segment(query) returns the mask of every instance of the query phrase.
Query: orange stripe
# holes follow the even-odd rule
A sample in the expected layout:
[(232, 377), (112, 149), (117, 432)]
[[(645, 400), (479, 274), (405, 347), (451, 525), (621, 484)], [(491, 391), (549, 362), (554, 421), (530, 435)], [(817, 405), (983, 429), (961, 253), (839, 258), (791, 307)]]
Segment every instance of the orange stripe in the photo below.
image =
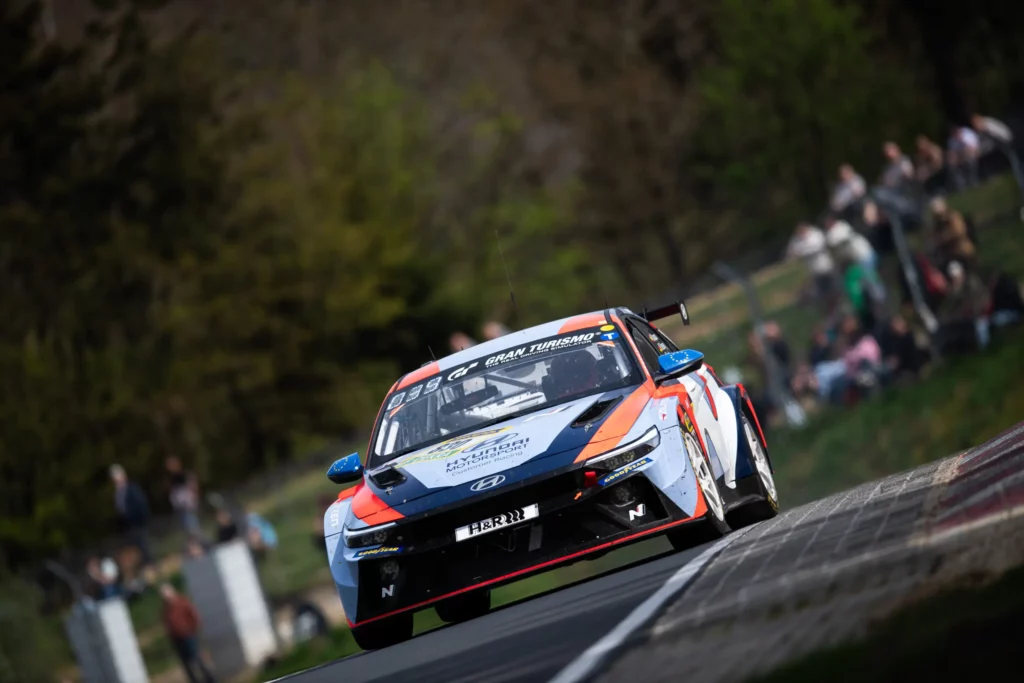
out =
[(358, 484), (358, 485), (347, 488), (339, 492), (337, 500), (341, 501), (351, 497), (357, 492), (357, 489), (363, 484)]
[(407, 374), (399, 382), (397, 388), (401, 389), (422, 380), (437, 374), (440, 372), (439, 364), (435, 361)]
[(563, 334), (594, 327), (608, 323), (605, 317), (602, 313), (592, 313), (574, 317), (565, 322), (559, 331), (559, 334)]
[(574, 461), (579, 463), (612, 448), (607, 441), (616, 437), (624, 437), (636, 421), (651, 397), (653, 386), (653, 382), (649, 381), (644, 383), (625, 399), (604, 422)]
[[(634, 354), (634, 357), (640, 366), (644, 375), (649, 379), (651, 378), (651, 374), (644, 361), (642, 355), (639, 351), (632, 334), (627, 333), (623, 335), (632, 349)], [(613, 314), (612, 317), (614, 323), (618, 325), (621, 329), (625, 330), (627, 329), (622, 320), (617, 315)]]
[(356, 517), (370, 525), (380, 524), (403, 518), (404, 516), (389, 506), (382, 500), (368, 487), (363, 484), (354, 495), (352, 501), (352, 510)]

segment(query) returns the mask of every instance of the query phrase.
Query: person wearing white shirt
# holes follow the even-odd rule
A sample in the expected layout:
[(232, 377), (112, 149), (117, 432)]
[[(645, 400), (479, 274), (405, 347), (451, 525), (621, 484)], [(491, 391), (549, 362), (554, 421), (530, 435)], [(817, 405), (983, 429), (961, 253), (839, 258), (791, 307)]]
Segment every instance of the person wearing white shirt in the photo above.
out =
[(834, 274), (834, 263), (829, 251), (823, 231), (807, 222), (800, 222), (787, 248), (786, 254), (787, 258), (803, 260), (813, 279), (816, 297), (823, 301), (833, 290)]
[(989, 117), (978, 114), (972, 115), (972, 127), (979, 135), (989, 138), (998, 144), (1004, 145), (1008, 145), (1012, 144), (1014, 136), (1010, 128), (1003, 122), (993, 117)]
[(867, 188), (864, 179), (854, 169), (850, 164), (844, 163), (838, 169), (839, 180), (834, 189), (830, 203), (830, 207), (833, 212), (838, 214), (843, 212), (854, 205), (865, 196)]
[(978, 184), (978, 160), (980, 149), (980, 140), (978, 135), (973, 129), (963, 126), (953, 125), (950, 129), (950, 136), (947, 142), (947, 150), (948, 166), (952, 174), (954, 191)]
[(880, 184), (888, 188), (897, 189), (901, 188), (914, 177), (914, 167), (911, 161), (901, 150), (895, 142), (887, 141), (883, 146), (883, 153), (887, 161), (887, 164), (881, 175)]
[(877, 271), (878, 262), (877, 255), (870, 243), (864, 236), (855, 231), (849, 223), (843, 220), (832, 220), (826, 235), (827, 244), (840, 261), (846, 261), (855, 262)]

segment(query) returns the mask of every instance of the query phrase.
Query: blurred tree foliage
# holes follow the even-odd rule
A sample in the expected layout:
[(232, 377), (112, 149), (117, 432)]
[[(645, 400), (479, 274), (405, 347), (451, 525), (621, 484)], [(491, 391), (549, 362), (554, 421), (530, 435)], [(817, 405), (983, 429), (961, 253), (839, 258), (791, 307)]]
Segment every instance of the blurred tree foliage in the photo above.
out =
[(164, 457), (176, 454), (197, 467), (208, 484), (221, 485), (289, 457), (297, 435), (346, 434), (364, 428), (383, 392), (399, 374), (442, 352), (453, 329), (474, 327), (509, 295), (494, 236), (501, 233), (511, 270), (531, 275), (518, 294), (534, 320), (554, 313), (549, 288), (562, 287), (563, 303), (584, 290), (569, 279), (587, 263), (573, 245), (538, 260), (537, 239), (555, 240), (568, 224), (561, 190), (540, 188), (504, 165), (522, 130), (515, 119), (479, 97), (464, 104), (474, 147), (464, 151), (460, 177), (438, 177), (436, 145), (420, 98), (400, 86), (382, 66), (347, 72), (330, 84), (278, 74), (264, 82), (241, 82), (222, 69), (208, 39), (188, 31), (154, 42), (137, 3), (106, 3), (81, 50), (70, 50), (39, 40), (37, 4), (5, 14), (1, 79), (7, 97), (1, 111), (0, 279), (5, 324), (0, 337), (0, 488), (0, 540), (12, 563), (106, 532), (113, 512), (105, 467), (119, 461), (154, 495), (156, 508), (166, 507), (159, 474)]
[(35, 586), (5, 575), (0, 577), (0, 683), (43, 683), (54, 680), (53, 663), (56, 657), (62, 655), (58, 632), (45, 622), (39, 611), (39, 594)]

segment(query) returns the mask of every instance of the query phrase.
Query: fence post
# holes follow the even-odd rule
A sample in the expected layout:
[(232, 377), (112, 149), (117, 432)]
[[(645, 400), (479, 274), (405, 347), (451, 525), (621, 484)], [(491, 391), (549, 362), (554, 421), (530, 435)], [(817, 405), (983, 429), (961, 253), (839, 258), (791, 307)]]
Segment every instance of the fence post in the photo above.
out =
[(806, 413), (794, 398), (783, 380), (777, 360), (765, 344), (764, 329), (765, 317), (752, 283), (735, 269), (723, 262), (713, 263), (712, 271), (725, 281), (737, 283), (744, 291), (754, 324), (754, 329), (764, 351), (764, 360), (768, 376), (768, 390), (774, 402), (781, 407), (789, 426), (803, 426), (806, 422)]
[[(917, 273), (906, 239), (898, 209), (894, 207), (886, 193), (874, 191), (870, 194), (889, 222), (897, 252), (898, 260), (910, 293), (915, 311), (929, 333), (929, 337), (933, 338), (938, 329), (938, 322), (924, 299)], [(938, 352), (936, 346), (933, 342), (928, 346), (933, 360), (937, 360)]]

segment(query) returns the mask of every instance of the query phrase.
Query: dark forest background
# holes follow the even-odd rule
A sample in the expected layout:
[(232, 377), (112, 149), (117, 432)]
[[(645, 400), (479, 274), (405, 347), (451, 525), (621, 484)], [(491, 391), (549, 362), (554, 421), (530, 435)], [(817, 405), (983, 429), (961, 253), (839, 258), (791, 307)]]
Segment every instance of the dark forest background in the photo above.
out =
[[(742, 255), (786, 236), (797, 218), (818, 214), (838, 164), (847, 160), (871, 176), (880, 165), (880, 142), (892, 138), (908, 146), (918, 132), (944, 142), (948, 125), (978, 111), (1014, 120), (1024, 102), (1024, 3), (1001, 0), (772, 0), (550, 0), (226, 1), (15, 0), (0, 13), (0, 560), (13, 567), (111, 532), (112, 508), (105, 467), (119, 461), (142, 483), (157, 482), (165, 456), (178, 455), (210, 485), (223, 485), (295, 457), (317, 438), (347, 437), (365, 428), (382, 394), (399, 373), (418, 366), (458, 328), (476, 336), (484, 319), (520, 326), (613, 303), (635, 304), (693, 284), (713, 259)], [(495, 236), (500, 235), (518, 309), (513, 311)]]

